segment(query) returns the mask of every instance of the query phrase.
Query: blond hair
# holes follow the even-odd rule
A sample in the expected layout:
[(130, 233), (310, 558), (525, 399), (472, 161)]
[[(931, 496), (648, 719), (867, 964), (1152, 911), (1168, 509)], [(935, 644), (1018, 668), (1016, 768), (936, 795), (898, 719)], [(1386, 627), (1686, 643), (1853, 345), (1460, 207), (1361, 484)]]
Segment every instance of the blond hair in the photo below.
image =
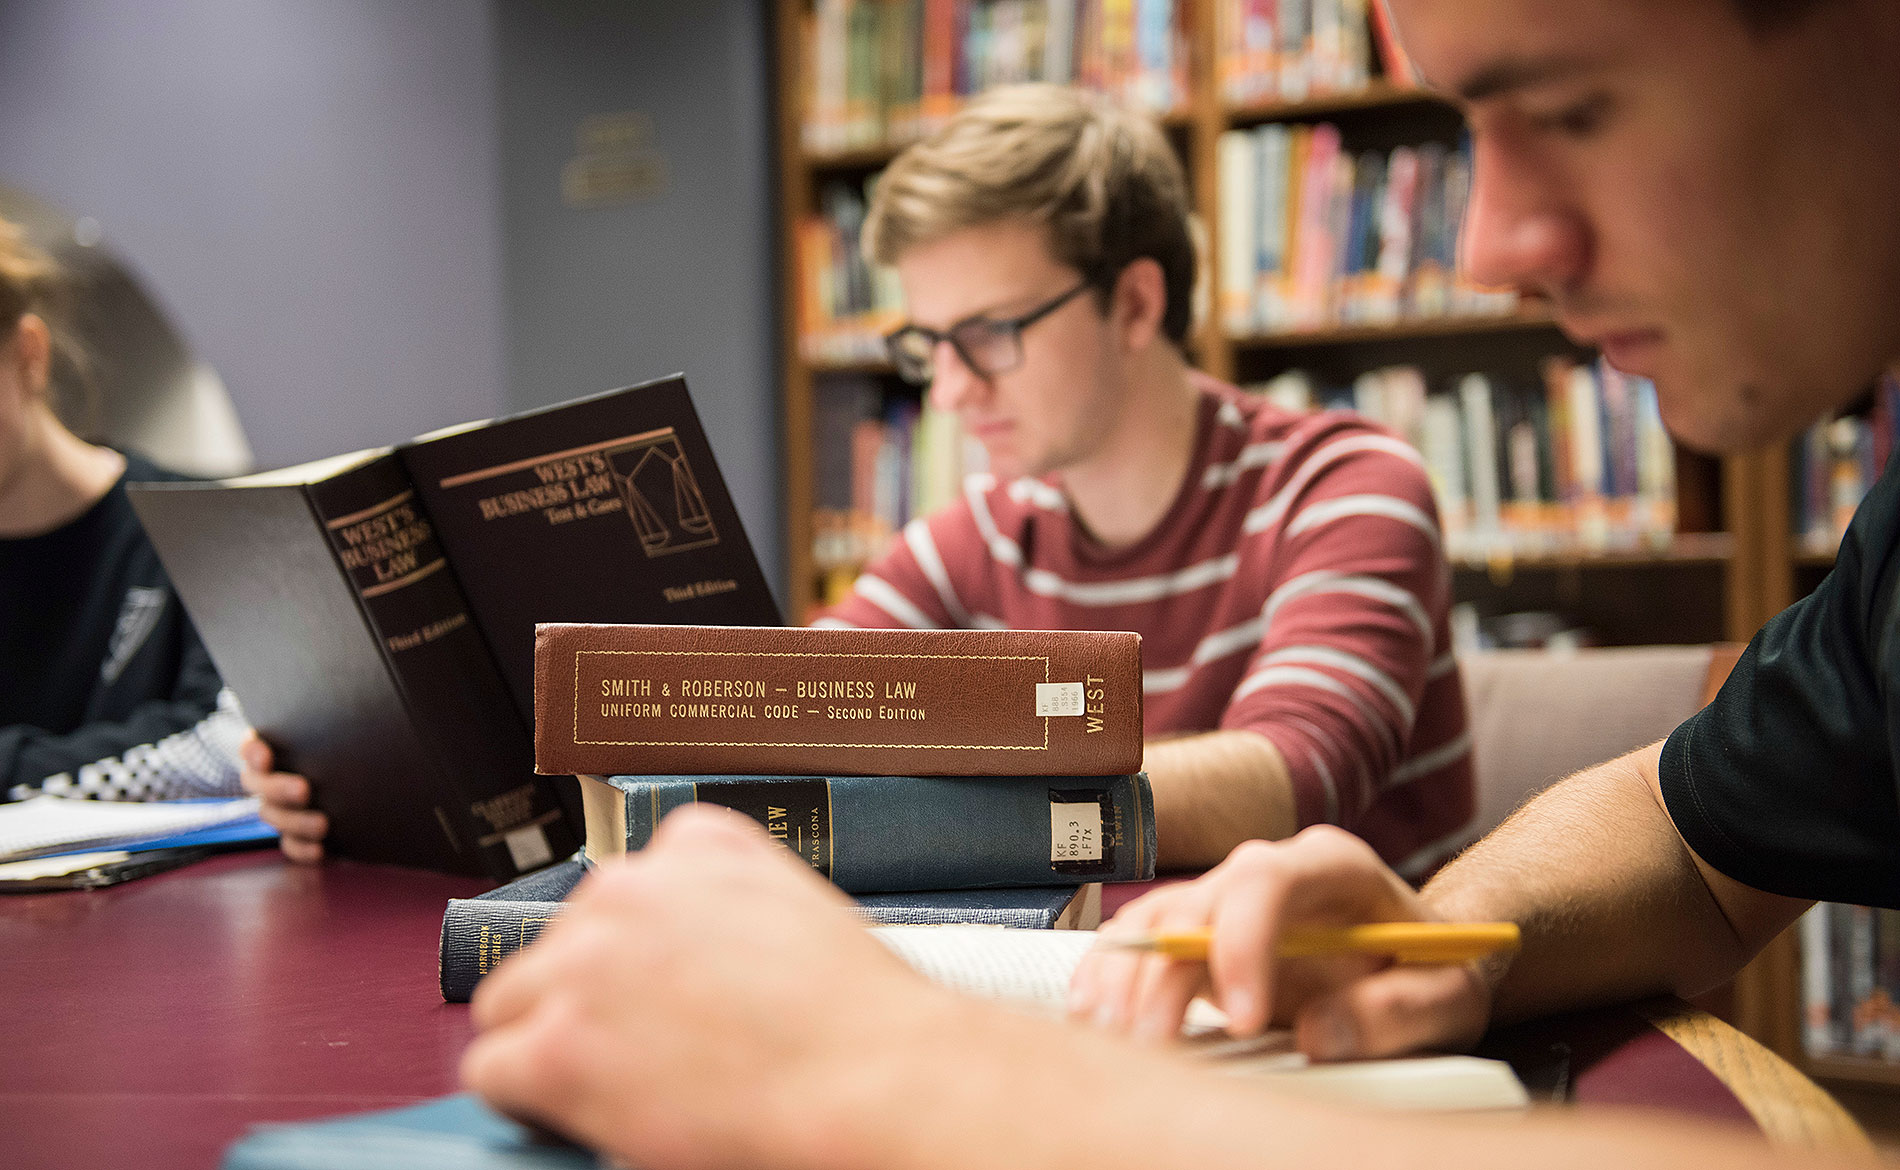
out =
[(1183, 344), (1190, 328), (1196, 257), (1189, 224), (1190, 201), (1181, 165), (1156, 124), (1084, 91), (1045, 83), (1000, 87), (980, 95), (936, 133), (902, 151), (876, 182), (861, 241), (866, 257), (873, 263), (891, 265), (909, 248), (973, 227), (1016, 218), (1046, 224), (1054, 258), (1077, 269), (1105, 302), (1122, 270), (1137, 258), (1153, 258), (1162, 268), (1167, 300), (1162, 326), (1169, 339)]
[(79, 430), (70, 414), (77, 411), (93, 417), (97, 412), (90, 379), (90, 360), (68, 325), (71, 312), (71, 284), (64, 269), (53, 256), (33, 243), (20, 225), (0, 217), (0, 344), (11, 339), (21, 320), (30, 313), (46, 324), (52, 343), (51, 404), (67, 426)]

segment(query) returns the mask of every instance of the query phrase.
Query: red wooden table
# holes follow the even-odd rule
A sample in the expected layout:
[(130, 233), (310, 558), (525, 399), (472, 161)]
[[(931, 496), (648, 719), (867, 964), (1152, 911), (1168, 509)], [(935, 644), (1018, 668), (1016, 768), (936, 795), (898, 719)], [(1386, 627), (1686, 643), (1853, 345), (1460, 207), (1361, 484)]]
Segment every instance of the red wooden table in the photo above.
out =
[[(340, 861), (316, 868), (289, 865), (273, 850), (230, 855), (107, 890), (0, 896), (0, 1167), (164, 1170), (215, 1167), (223, 1149), (253, 1122), (313, 1118), (405, 1104), (458, 1090), (456, 1066), (471, 1033), (465, 1006), (441, 1003), (437, 986), (437, 940), (445, 900), (486, 889), (484, 881)], [(1535, 1094), (1556, 1090), (1581, 1103), (1647, 1104), (1755, 1124), (1788, 1140), (1852, 1140), (1852, 1122), (1796, 1071), (1710, 1017), (1664, 1005), (1583, 1013), (1502, 1031), (1487, 1040), (1488, 1053), (1513, 1059)]]
[(340, 862), (318, 868), (290, 865), (274, 850), (216, 857), (190, 867), (103, 890), (0, 896), (0, 1165), (14, 1167), (208, 1168), (251, 1121), (316, 1117), (403, 1104), (457, 1090), (456, 1062), (471, 1033), (465, 1006), (443, 1004), (436, 985), (438, 933), (445, 901), (489, 888), (483, 880)]

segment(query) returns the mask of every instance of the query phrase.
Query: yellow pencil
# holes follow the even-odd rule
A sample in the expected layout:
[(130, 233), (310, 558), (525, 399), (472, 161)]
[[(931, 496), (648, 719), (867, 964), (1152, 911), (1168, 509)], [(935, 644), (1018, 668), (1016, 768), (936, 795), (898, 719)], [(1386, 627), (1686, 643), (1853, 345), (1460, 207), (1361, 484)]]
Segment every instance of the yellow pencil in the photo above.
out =
[[(1281, 957), (1300, 957), (1350, 953), (1386, 955), (1401, 963), (1436, 964), (1461, 963), (1493, 954), (1514, 951), (1521, 945), (1518, 925), (1504, 922), (1478, 923), (1389, 922), (1340, 927), (1316, 926), (1292, 926), (1282, 936), (1276, 949)], [(1184, 961), (1206, 961), (1211, 940), (1210, 930), (1118, 935), (1110, 928), (1098, 936), (1097, 946), (1149, 952)]]

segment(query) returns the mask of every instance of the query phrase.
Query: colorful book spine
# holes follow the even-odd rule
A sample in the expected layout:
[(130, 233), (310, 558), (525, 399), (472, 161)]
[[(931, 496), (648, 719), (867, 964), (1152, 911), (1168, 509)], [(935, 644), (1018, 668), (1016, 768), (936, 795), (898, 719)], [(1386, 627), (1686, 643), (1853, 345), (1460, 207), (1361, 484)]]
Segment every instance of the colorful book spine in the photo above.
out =
[(868, 775), (1118, 775), (1140, 771), (1142, 756), (1140, 637), (1132, 632), (705, 627), (555, 623), (536, 627), (534, 672), (536, 769), (549, 774), (694, 773), (776, 774), (791, 770)]
[(1338, 128), (1327, 123), (1298, 127), (1269, 123), (1247, 130), (1228, 130), (1220, 137), (1216, 160), (1221, 238), (1215, 264), (1220, 322), (1230, 333), (1301, 331), (1341, 324), (1382, 324), (1423, 317), (1505, 315), (1517, 310), (1516, 293), (1479, 287), (1459, 275), (1455, 258), (1470, 176), (1468, 152), (1436, 144), (1354, 153), (1345, 151)]
[(1475, 373), (1432, 386), (1416, 366), (1385, 367), (1361, 374), (1348, 389), (1318, 385), (1302, 374), (1283, 375), (1272, 384), (1253, 387), (1293, 410), (1338, 405), (1391, 427), (1420, 451), (1437, 500), (1447, 554), (1457, 561), (1492, 563), (1521, 556), (1625, 551), (1666, 544), (1677, 532), (1676, 451), (1662, 424), (1653, 384), (1566, 357), (1554, 357), (1543, 363), (1541, 382), (1522, 384), (1507, 377)]
[(942, 124), (970, 97), (992, 86), (1034, 81), (1086, 85), (1140, 110), (1161, 114), (1184, 107), (1188, 98), (1186, 6), (1178, 0), (817, 0), (813, 16), (804, 25), (809, 42), (804, 90), (802, 140), (807, 150), (824, 153), (906, 142)]
[(1793, 448), (1790, 477), (1794, 531), (1804, 551), (1812, 555), (1829, 555), (1836, 549), (1862, 499), (1886, 468), (1900, 431), (1900, 380), (1890, 375), (1879, 380), (1866, 410), (1814, 424)]

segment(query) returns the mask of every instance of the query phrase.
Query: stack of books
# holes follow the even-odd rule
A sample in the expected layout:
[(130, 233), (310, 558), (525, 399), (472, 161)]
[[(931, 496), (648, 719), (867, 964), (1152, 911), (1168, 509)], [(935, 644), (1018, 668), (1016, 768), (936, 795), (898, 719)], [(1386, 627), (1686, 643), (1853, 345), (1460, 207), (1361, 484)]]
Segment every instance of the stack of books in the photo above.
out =
[(1154, 875), (1155, 827), (1142, 753), (1139, 635), (1104, 631), (876, 630), (545, 624), (536, 630), (536, 769), (582, 777), (586, 843), (583, 856), (475, 899), (451, 901), (443, 921), (441, 986), (445, 999), (462, 1000), (497, 962), (537, 937), (588, 864), (644, 847), (668, 811), (697, 801), (743, 812), (840, 888), (856, 896), (861, 914), (879, 923), (986, 923), (1024, 927), (1093, 927), (1100, 919), (1100, 882), (1146, 880)]

